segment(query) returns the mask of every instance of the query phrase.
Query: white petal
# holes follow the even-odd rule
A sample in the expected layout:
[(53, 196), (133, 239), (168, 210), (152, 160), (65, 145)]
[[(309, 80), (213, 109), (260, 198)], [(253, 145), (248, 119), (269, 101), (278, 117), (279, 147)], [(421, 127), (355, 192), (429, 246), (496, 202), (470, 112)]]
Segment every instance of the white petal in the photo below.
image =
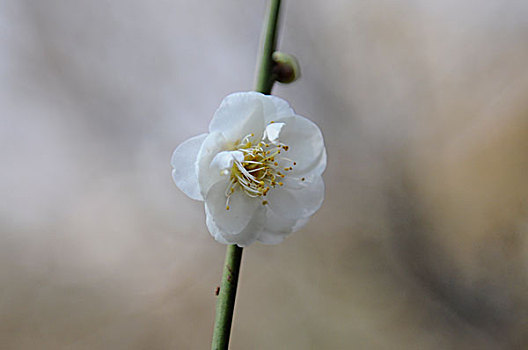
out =
[(298, 219), (292, 219), (277, 215), (274, 211), (268, 208), (266, 218), (266, 222), (264, 228), (267, 231), (285, 235), (291, 232), (297, 220)]
[(262, 230), (265, 219), (265, 207), (257, 208), (247, 226), (241, 231), (235, 234), (231, 234), (223, 231), (215, 223), (213, 215), (211, 214), (206, 205), (206, 224), (212, 236), (219, 242), (225, 244), (236, 244), (242, 247), (247, 246), (256, 240)]
[(173, 168), (172, 174), (175, 184), (189, 197), (196, 200), (203, 200), (203, 196), (200, 193), (196, 171), (197, 156), (202, 145), (208, 134), (201, 134), (187, 140), (178, 146), (173, 153), (171, 160), (171, 164)]
[(206, 225), (210, 233), (217, 242), (224, 244), (231, 244), (224, 238), (223, 238), (221, 230), (218, 227), (214, 222), (212, 215), (208, 212), (207, 207), (206, 209)]
[(233, 142), (242, 138), (251, 133), (261, 136), (264, 128), (264, 110), (263, 101), (259, 93), (251, 92), (241, 92), (229, 95), (223, 100), (220, 106), (215, 113), (210, 123), (209, 128), (210, 132), (217, 131), (222, 132), (227, 139)]
[(274, 232), (266, 231), (262, 231), (258, 237), (258, 241), (264, 244), (273, 245), (279, 244), (280, 243), (284, 240), (287, 235), (279, 234), (278, 234)]
[(282, 123), (272, 123), (267, 126), (264, 132), (264, 136), (263, 137), (268, 139), (271, 143), (276, 144), (278, 144), (280, 132), (283, 127), (286, 124)]
[(258, 134), (263, 131), (264, 126), (268, 124), (272, 121), (277, 121), (295, 115), (293, 110), (286, 101), (276, 96), (272, 96), (250, 91), (234, 93), (225, 98), (216, 112), (209, 126), (210, 132), (215, 131), (222, 131), (227, 139), (234, 141), (250, 133)]
[(268, 196), (269, 208), (277, 215), (282, 217), (296, 220), (308, 217), (314, 214), (320, 207), (324, 199), (324, 183), (321, 176), (316, 176), (310, 179), (305, 179), (307, 186), (304, 188), (298, 190), (279, 187), (275, 188), (269, 192)]
[(297, 231), (309, 221), (309, 218), (303, 218), (296, 220), (282, 217), (276, 214), (272, 210), (268, 210), (267, 214), (266, 223), (263, 230), (258, 237), (258, 241), (265, 244), (277, 244), (282, 242), (286, 236), (293, 232)]
[(213, 132), (208, 135), (204, 141), (198, 153), (196, 165), (196, 172), (201, 195), (205, 198), (206, 193), (213, 184), (223, 179), (219, 171), (211, 171), (210, 165), (216, 154), (224, 150), (226, 146), (226, 141), (221, 132)]
[(213, 217), (215, 223), (220, 229), (223, 232), (234, 235), (242, 231), (249, 223), (258, 206), (263, 204), (256, 198), (252, 198), (248, 196), (239, 188), (230, 196), (229, 205), (229, 210), (226, 209), (226, 197), (225, 193), (227, 185), (227, 181), (220, 181), (213, 185), (208, 192), (205, 198), (205, 204), (208, 211)]
[(266, 125), (272, 121), (277, 121), (284, 118), (295, 115), (294, 110), (289, 106), (288, 102), (278, 97), (270, 95), (261, 95), (265, 98), (266, 102), (264, 112)]
[(301, 116), (295, 116), (282, 120), (285, 124), (280, 133), (280, 141), (289, 147), (288, 151), (284, 152), (284, 156), (296, 162), (295, 172), (300, 173), (307, 173), (316, 166), (320, 164), (321, 156), (325, 150), (323, 136), (318, 126), (309, 120)]
[(297, 178), (302, 178), (302, 177), (306, 178), (318, 176), (321, 176), (325, 170), (327, 165), (327, 153), (325, 148), (316, 160), (312, 163), (312, 167), (304, 168), (299, 168), (296, 166), (293, 167), (293, 171), (287, 173), (290, 175)]
[(235, 160), (241, 162), (244, 160), (244, 154), (240, 151), (222, 151), (215, 156), (210, 164), (210, 167), (215, 170), (221, 171), (222, 170), (230, 170), (232, 167)]
[(302, 218), (298, 220), (295, 224), (292, 229), (292, 232), (297, 232), (299, 230), (308, 223), (309, 219), (309, 217), (305, 217), (307, 218)]

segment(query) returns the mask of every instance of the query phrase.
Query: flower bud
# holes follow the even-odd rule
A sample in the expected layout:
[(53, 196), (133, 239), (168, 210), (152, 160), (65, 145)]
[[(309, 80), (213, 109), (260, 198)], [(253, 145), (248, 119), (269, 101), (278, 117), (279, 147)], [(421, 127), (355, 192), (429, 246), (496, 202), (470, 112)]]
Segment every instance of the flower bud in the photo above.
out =
[(283, 83), (290, 83), (296, 81), (300, 76), (300, 68), (297, 60), (294, 56), (284, 53), (276, 51), (272, 55), (273, 65), (273, 69), (272, 71), (276, 81)]

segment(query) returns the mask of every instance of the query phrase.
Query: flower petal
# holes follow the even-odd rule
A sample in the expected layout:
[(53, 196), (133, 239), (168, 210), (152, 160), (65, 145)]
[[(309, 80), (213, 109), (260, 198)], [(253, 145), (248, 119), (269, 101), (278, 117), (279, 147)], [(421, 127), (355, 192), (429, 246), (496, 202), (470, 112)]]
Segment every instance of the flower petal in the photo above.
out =
[(201, 134), (187, 140), (178, 146), (173, 153), (171, 160), (171, 164), (173, 168), (172, 175), (175, 184), (188, 196), (193, 199), (203, 201), (203, 197), (200, 192), (198, 184), (196, 169), (197, 156), (202, 145), (208, 134)]
[(314, 214), (320, 207), (324, 199), (324, 183), (321, 176), (313, 176), (315, 177), (305, 179), (306, 187), (301, 189), (276, 188), (270, 191), (268, 195), (269, 208), (277, 215), (282, 217), (296, 220), (308, 217)]
[(213, 217), (206, 207), (206, 222), (208, 229), (213, 237), (219, 242), (225, 244), (236, 244), (241, 247), (244, 247), (249, 245), (255, 241), (261, 232), (265, 218), (265, 207), (257, 208), (252, 218), (246, 227), (242, 231), (235, 234), (230, 234), (222, 231), (215, 222)]
[(287, 174), (299, 178), (307, 178), (317, 176), (321, 176), (325, 170), (327, 165), (327, 153), (325, 148), (316, 160), (312, 163), (312, 167), (299, 168), (296, 166), (294, 166), (292, 171)]
[(283, 234), (267, 231), (262, 231), (259, 236), (257, 240), (262, 243), (265, 244), (269, 245), (273, 245), (281, 243), (285, 238), (288, 234)]
[(262, 98), (258, 95), (262, 94), (251, 92), (241, 92), (232, 94), (226, 97), (222, 102), (220, 106), (215, 113), (210, 123), (209, 128), (210, 132), (217, 131), (222, 132), (227, 139), (233, 142), (242, 138), (248, 134), (253, 133), (261, 133), (264, 128), (264, 110)]
[(309, 220), (309, 217), (296, 220), (282, 217), (276, 214), (271, 210), (267, 211), (266, 223), (263, 230), (259, 235), (258, 240), (259, 241), (264, 244), (272, 244), (270, 245), (281, 243), (289, 234), (298, 230), (304, 226)]
[[(223, 132), (227, 139), (234, 141), (252, 132), (256, 134), (262, 131), (265, 125), (269, 124), (271, 121), (275, 121), (295, 115), (293, 110), (286, 101), (278, 97), (250, 91), (251, 92), (240, 92), (229, 95), (224, 99), (215, 114), (209, 126), (210, 132), (217, 131)], [(260, 117), (259, 121), (255, 114), (252, 119), (250, 116), (255, 113)], [(261, 110), (259, 111), (257, 106), (260, 106)]]
[(210, 165), (211, 168), (221, 171), (222, 170), (231, 169), (235, 160), (242, 162), (244, 159), (244, 154), (240, 151), (223, 151), (218, 153), (217, 153), (211, 162)]
[(263, 137), (268, 139), (272, 144), (278, 144), (280, 132), (282, 128), (285, 124), (283, 123), (272, 123), (268, 125), (267, 125), (264, 132), (264, 136)]
[(210, 187), (215, 183), (223, 179), (219, 171), (214, 171), (210, 169), (210, 165), (215, 156), (225, 148), (226, 141), (221, 132), (211, 132), (205, 139), (198, 153), (196, 165), (196, 172), (201, 195), (204, 198)]
[(296, 162), (295, 172), (300, 173), (307, 173), (320, 163), (321, 156), (325, 149), (323, 137), (321, 132), (318, 126), (304, 117), (295, 115), (280, 121), (286, 123), (282, 128), (279, 137), (280, 141), (289, 147), (288, 151), (284, 152), (284, 156)]
[(214, 220), (212, 216), (208, 211), (206, 206), (205, 210), (206, 212), (206, 225), (210, 233), (217, 242), (224, 244), (231, 244), (223, 237), (222, 232), (214, 222)]
[(271, 95), (262, 95), (266, 100), (264, 112), (265, 119), (266, 125), (272, 121), (276, 121), (291, 116), (295, 115), (294, 110), (289, 106), (288, 102), (278, 97)]
[(205, 197), (205, 204), (208, 211), (213, 217), (215, 223), (221, 231), (232, 235), (237, 234), (243, 230), (249, 223), (253, 215), (257, 208), (261, 204), (259, 200), (248, 196), (239, 188), (232, 193), (229, 199), (229, 210), (226, 209), (226, 197), (225, 193), (227, 186), (227, 181), (219, 181), (212, 186)]

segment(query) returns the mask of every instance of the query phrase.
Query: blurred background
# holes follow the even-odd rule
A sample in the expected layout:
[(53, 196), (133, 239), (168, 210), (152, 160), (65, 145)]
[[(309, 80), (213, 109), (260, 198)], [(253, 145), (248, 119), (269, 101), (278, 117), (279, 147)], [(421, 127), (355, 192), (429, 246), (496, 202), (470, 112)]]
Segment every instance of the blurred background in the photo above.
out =
[[(528, 51), (528, 5), (527, 1), (456, 0), (289, 1), (284, 1), (279, 48), (299, 57), (303, 76), (295, 85), (275, 86), (274, 93), (288, 100), (298, 113), (316, 121), (325, 136), (329, 160), (325, 178), (327, 188), (325, 204), (306, 227), (276, 247), (255, 244), (245, 249), (231, 344), (233, 349), (527, 349), (528, 345)], [(122, 1), (2, 0), (0, 8), (0, 349), (208, 349), (213, 330), (215, 295), (226, 249), (207, 233), (202, 203), (189, 200), (172, 182), (169, 161), (174, 148), (188, 138), (204, 131), (223, 97), (232, 92), (252, 89), (261, 25), (265, 13), (266, 1)]]

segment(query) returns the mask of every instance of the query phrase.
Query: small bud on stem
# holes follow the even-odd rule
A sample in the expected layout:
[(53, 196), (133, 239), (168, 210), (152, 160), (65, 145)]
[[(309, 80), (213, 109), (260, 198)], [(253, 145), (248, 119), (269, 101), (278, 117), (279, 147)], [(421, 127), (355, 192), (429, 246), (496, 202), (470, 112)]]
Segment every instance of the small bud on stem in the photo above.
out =
[(294, 56), (284, 53), (277, 51), (275, 51), (272, 55), (273, 64), (272, 71), (273, 76), (275, 80), (281, 83), (292, 83), (300, 77), (300, 68), (297, 60)]

